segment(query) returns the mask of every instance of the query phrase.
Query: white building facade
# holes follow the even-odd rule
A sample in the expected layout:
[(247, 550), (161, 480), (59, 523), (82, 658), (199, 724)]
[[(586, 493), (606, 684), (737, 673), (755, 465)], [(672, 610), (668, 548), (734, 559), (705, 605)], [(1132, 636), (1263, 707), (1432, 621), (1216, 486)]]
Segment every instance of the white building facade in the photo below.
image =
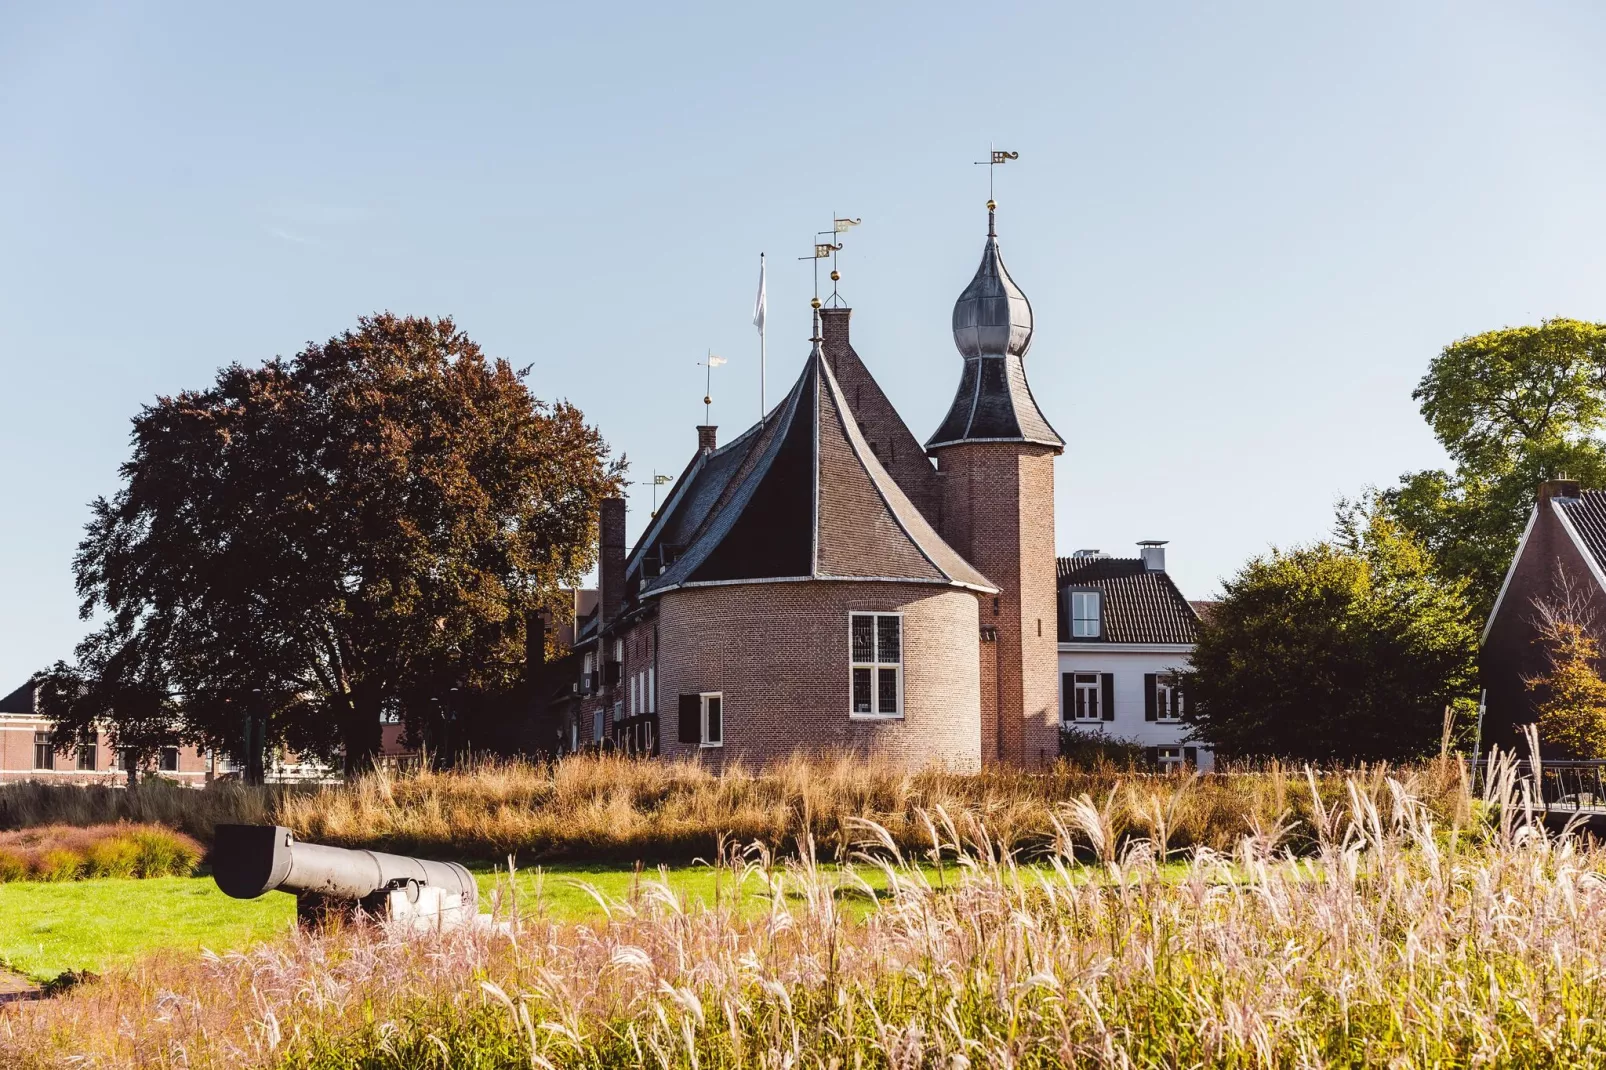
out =
[(1141, 746), (1150, 764), (1162, 769), (1191, 767), (1209, 771), (1215, 765), (1210, 747), (1188, 740), (1191, 728), (1183, 723), (1184, 699), (1178, 678), (1189, 669), (1201, 622), (1196, 606), (1184, 598), (1165, 570), (1164, 543), (1147, 541), (1136, 558), (1118, 558), (1095, 551), (1082, 551), (1058, 561), (1060, 706), (1062, 728)]

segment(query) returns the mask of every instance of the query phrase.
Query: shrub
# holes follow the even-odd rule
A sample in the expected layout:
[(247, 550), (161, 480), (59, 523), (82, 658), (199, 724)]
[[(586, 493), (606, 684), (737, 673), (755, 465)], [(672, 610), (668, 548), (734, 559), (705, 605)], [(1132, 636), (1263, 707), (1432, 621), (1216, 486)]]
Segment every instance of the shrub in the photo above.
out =
[(82, 874), (85, 864), (84, 856), (75, 851), (60, 847), (54, 847), (45, 850), (37, 856), (30, 875), (35, 879), (43, 881), (68, 881), (76, 879)]
[(187, 876), (194, 872), (200, 861), (202, 852), (198, 844), (188, 838), (162, 828), (142, 828), (133, 832), (130, 837), (134, 851), (136, 875), (140, 877)]
[(0, 848), (0, 882), (8, 882), (26, 879), (29, 871), (29, 866), (27, 857), (17, 850), (9, 848)]
[(139, 860), (139, 848), (133, 837), (126, 835), (117, 835), (91, 843), (85, 853), (86, 863), (85, 876), (95, 878), (123, 878), (135, 876)]
[(1129, 770), (1140, 768), (1146, 761), (1146, 747), (1137, 741), (1071, 726), (1062, 726), (1060, 733), (1060, 757), (1070, 764), (1085, 767), (1113, 765)]

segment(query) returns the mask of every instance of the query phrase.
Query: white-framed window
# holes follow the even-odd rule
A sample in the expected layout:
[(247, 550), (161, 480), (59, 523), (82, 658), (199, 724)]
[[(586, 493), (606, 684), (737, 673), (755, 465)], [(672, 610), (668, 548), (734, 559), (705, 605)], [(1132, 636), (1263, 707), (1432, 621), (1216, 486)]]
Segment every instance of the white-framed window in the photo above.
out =
[(614, 661), (622, 665), (624, 660), (624, 643), (622, 639), (616, 639), (614, 646)]
[(172, 772), (179, 771), (179, 749), (175, 747), (165, 747), (160, 750), (159, 761), (159, 771)]
[(1155, 686), (1156, 700), (1156, 721), (1173, 722), (1180, 721), (1182, 717), (1182, 695), (1179, 681), (1175, 674), (1161, 674), (1157, 677)]
[(623, 699), (615, 700), (612, 710), (612, 719), (616, 722), (622, 720), (625, 715), (625, 705)]
[(1098, 638), (1101, 634), (1101, 592), (1094, 590), (1074, 590), (1069, 593), (1070, 607), (1070, 633), (1072, 638)]
[(92, 771), (97, 768), (98, 752), (98, 732), (94, 741), (86, 745), (80, 744), (76, 749), (75, 755), (77, 769), (81, 771)]
[(55, 751), (51, 739), (51, 732), (47, 730), (40, 731), (36, 730), (34, 737), (34, 763), (33, 768), (37, 770), (53, 770), (55, 766)]
[(850, 653), (851, 715), (857, 717), (901, 717), (903, 713), (902, 673), (903, 615), (894, 613), (850, 613)]
[(594, 744), (600, 743), (603, 737), (604, 715), (604, 708), (599, 706), (593, 711), (591, 742)]
[(639, 711), (640, 673), (630, 675), (629, 704), (629, 711), (631, 716), (636, 715)]
[(721, 693), (702, 693), (700, 696), (701, 746), (707, 748), (723, 746), (723, 705)]
[(1077, 722), (1100, 721), (1104, 719), (1101, 701), (1102, 682), (1100, 673), (1072, 673), (1071, 678), (1071, 694), (1066, 696), (1071, 715), (1070, 719)]
[(1183, 747), (1158, 747), (1156, 751), (1156, 764), (1161, 772), (1168, 772), (1179, 771), (1187, 765)]
[(646, 682), (645, 713), (657, 713), (656, 698), (656, 667), (650, 664), (646, 672)]

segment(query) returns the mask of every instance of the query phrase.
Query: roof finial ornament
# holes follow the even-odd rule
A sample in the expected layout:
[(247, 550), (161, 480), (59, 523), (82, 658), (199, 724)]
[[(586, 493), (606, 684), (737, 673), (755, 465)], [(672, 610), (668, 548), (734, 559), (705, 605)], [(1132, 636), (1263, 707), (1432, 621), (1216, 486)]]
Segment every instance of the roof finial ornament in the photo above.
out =
[[(843, 246), (834, 240), (835, 236), (846, 232), (852, 227), (859, 225), (863, 220), (844, 217), (835, 217), (833, 212), (833, 228), (829, 231), (816, 232), (813, 256), (798, 258), (814, 260), (814, 295), (811, 306), (817, 309), (823, 305), (819, 297), (819, 261), (827, 257), (831, 258), (831, 269), (829, 276), (833, 284), (833, 291), (829, 300), (834, 306), (842, 304), (837, 285), (841, 277), (837, 264), (836, 256)], [(827, 242), (818, 242), (819, 237), (828, 237)]]
[(996, 150), (990, 144), (990, 159), (986, 161), (974, 161), (975, 165), (984, 165), (989, 166), (989, 193), (988, 208), (990, 213), (995, 210), (994, 195), (994, 171), (996, 167), (1019, 158), (1019, 153)]
[(705, 367), (705, 394), (703, 401), (705, 408), (705, 424), (711, 424), (711, 373), (713, 368), (726, 364), (726, 358), (712, 354), (711, 349), (707, 353), (704, 362), (698, 362), (700, 366)]

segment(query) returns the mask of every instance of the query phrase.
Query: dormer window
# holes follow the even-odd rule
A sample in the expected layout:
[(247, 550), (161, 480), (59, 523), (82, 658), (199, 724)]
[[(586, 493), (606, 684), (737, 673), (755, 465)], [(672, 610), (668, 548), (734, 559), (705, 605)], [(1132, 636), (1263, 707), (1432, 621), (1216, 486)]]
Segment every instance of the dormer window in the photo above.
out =
[(1069, 593), (1070, 611), (1070, 634), (1072, 639), (1087, 638), (1098, 638), (1102, 635), (1101, 620), (1101, 592), (1094, 590), (1074, 590)]

